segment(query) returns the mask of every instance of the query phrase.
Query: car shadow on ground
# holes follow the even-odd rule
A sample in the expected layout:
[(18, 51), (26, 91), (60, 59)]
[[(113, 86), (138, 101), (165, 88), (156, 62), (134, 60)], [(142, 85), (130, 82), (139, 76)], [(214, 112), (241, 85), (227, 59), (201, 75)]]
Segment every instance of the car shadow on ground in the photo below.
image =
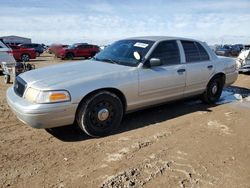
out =
[[(234, 102), (232, 101), (226, 101), (225, 99), (221, 98), (217, 104), (212, 105), (208, 105), (204, 104), (197, 98), (192, 98), (188, 99), (182, 100), (161, 105), (156, 107), (152, 107), (147, 109), (138, 111), (125, 115), (121, 124), (111, 135), (119, 134), (125, 132), (133, 130), (147, 126), (157, 126), (157, 122), (158, 123), (164, 122), (178, 117), (196, 112), (212, 112), (213, 107), (226, 104), (224, 103)], [(75, 124), (46, 130), (46, 131), (58, 139), (65, 142), (72, 142), (83, 141), (92, 138), (87, 135)], [(225, 89), (224, 91), (241, 94), (243, 98), (250, 95), (250, 89), (234, 86), (232, 86)]]
[(28, 61), (30, 62), (29, 63), (42, 62), (46, 61), (48, 60), (42, 59), (32, 59)]

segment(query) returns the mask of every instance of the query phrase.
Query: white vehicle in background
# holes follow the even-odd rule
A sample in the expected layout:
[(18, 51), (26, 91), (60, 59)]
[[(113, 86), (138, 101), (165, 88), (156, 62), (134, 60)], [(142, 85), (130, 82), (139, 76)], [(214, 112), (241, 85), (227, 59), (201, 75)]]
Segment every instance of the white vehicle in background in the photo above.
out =
[(10, 81), (10, 74), (12, 74), (14, 70), (13, 69), (14, 66), (15, 68), (16, 62), (12, 54), (11, 53), (12, 50), (6, 45), (1, 41), (0, 42), (0, 68), (4, 69), (2, 70), (5, 75), (4, 78), (4, 82), (7, 83)]
[(237, 65), (240, 73), (241, 72), (250, 72), (250, 49), (246, 50), (242, 50), (238, 57), (237, 58)]
[(1, 41), (0, 42), (0, 64), (2, 65), (3, 62), (10, 63), (12, 64), (16, 62), (12, 54), (9, 52), (13, 51), (8, 47)]

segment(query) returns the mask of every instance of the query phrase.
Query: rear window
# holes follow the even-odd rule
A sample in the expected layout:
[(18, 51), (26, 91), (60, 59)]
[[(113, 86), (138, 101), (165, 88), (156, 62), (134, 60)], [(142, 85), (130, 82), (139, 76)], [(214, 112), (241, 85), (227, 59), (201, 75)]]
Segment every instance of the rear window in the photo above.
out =
[(187, 41), (181, 41), (182, 45), (184, 49), (186, 60), (186, 62), (192, 62), (205, 61), (209, 60), (209, 57), (206, 51), (202, 45), (197, 42)]

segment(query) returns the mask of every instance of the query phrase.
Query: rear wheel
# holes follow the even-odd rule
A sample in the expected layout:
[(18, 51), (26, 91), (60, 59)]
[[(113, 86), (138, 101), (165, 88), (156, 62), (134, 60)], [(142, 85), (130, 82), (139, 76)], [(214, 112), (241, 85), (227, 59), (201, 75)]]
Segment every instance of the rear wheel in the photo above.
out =
[(40, 55), (40, 53), (38, 52), (36, 52), (36, 57), (39, 57)]
[(94, 57), (96, 54), (96, 52), (92, 52), (91, 55), (91, 57)]
[(72, 53), (67, 53), (65, 57), (66, 59), (70, 60), (74, 59), (74, 54)]
[(91, 136), (95, 137), (104, 136), (110, 134), (114, 128), (118, 126), (120, 123), (122, 119), (123, 113), (123, 106), (121, 100), (114, 94), (110, 92), (106, 91), (101, 91), (91, 96), (82, 102), (80, 105), (76, 115), (76, 119), (79, 126), (84, 132)]
[(211, 80), (210, 81), (208, 85), (207, 86), (206, 90), (203, 94), (201, 98), (204, 103), (208, 104), (212, 104), (216, 103), (219, 99), (221, 95), (223, 89), (224, 83), (222, 77), (218, 76), (216, 77), (215, 77)]
[(27, 62), (31, 59), (30, 58), (28, 54), (22, 54), (21, 57), (21, 61), (23, 62)]

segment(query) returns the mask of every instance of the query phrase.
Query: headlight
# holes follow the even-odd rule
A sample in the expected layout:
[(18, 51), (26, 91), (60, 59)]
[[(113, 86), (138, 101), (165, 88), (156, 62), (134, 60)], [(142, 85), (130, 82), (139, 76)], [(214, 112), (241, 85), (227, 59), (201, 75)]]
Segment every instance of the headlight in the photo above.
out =
[(69, 92), (64, 90), (50, 91), (42, 91), (32, 88), (28, 88), (25, 94), (24, 98), (29, 101), (35, 103), (49, 103), (64, 102), (71, 101)]

